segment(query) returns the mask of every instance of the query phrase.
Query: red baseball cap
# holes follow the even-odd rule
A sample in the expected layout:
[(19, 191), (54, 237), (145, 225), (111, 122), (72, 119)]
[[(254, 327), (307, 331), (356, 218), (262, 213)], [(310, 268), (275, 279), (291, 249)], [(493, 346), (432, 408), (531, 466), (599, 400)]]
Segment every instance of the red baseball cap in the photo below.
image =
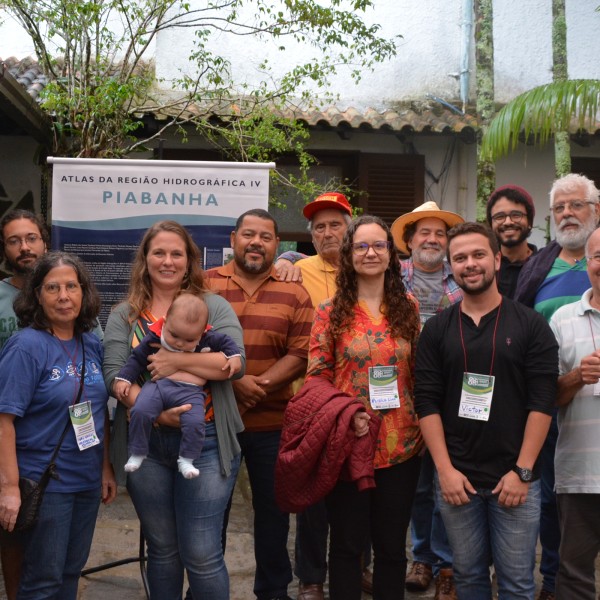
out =
[(336, 192), (325, 192), (311, 202), (305, 205), (303, 209), (303, 213), (306, 218), (310, 220), (319, 210), (329, 209), (337, 210), (348, 213), (352, 217), (352, 208), (347, 199), (343, 194)]

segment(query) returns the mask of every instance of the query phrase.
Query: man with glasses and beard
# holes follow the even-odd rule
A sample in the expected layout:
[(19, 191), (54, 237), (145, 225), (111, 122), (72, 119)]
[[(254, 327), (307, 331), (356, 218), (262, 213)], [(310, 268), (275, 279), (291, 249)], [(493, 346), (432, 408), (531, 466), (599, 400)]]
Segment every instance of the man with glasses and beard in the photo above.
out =
[[(39, 258), (46, 253), (49, 240), (48, 232), (43, 222), (33, 213), (19, 208), (6, 213), (0, 222), (0, 250), (6, 270), (13, 274), (0, 282), (0, 350), (17, 328), (17, 320), (13, 307), (13, 303), (23, 284), (27, 275)], [(18, 540), (3, 534), (0, 538), (2, 568), (6, 593), (8, 600), (15, 600), (20, 578), (22, 558), (22, 546)]]
[[(523, 267), (518, 281), (515, 299), (539, 312), (549, 321), (557, 309), (564, 305), (577, 301), (589, 287), (585, 246), (590, 235), (596, 229), (600, 215), (599, 192), (593, 181), (580, 174), (569, 174), (555, 181), (550, 192), (550, 209), (553, 217), (556, 239), (530, 259)], [(540, 524), (540, 539), (542, 550), (540, 569), (543, 579), (543, 587), (537, 600), (554, 600), (555, 579), (559, 563), (560, 532), (554, 487), (554, 456), (558, 432), (555, 411), (549, 433), (541, 453), (542, 465), (542, 512)]]
[[(403, 281), (407, 290), (418, 299), (421, 327), (432, 316), (462, 299), (462, 293), (453, 276), (449, 264), (444, 260), (447, 248), (447, 230), (465, 220), (457, 214), (440, 209), (435, 202), (429, 201), (396, 219), (391, 228), (395, 243), (400, 251), (411, 256), (401, 262)], [(456, 600), (456, 593), (454, 587), (452, 567), (452, 554), (438, 507), (434, 499), (434, 467), (430, 453), (426, 452), (423, 459), (411, 517), (411, 537), (413, 548), (413, 562), (404, 586), (411, 591), (425, 591), (434, 578), (436, 585), (434, 600)]]
[(0, 349), (17, 328), (17, 322), (13, 307), (14, 300), (21, 288), (27, 275), (40, 256), (46, 253), (49, 239), (46, 227), (37, 216), (27, 210), (18, 209), (7, 212), (0, 222), (0, 245), (5, 267), (12, 275), (0, 282)]
[(501, 294), (513, 298), (515, 293), (518, 278), (521, 270), (526, 261), (538, 251), (534, 245), (527, 243), (527, 239), (531, 233), (535, 214), (535, 207), (532, 197), (526, 190), (519, 186), (511, 184), (499, 187), (490, 195), (486, 209), (487, 222), (495, 233), (499, 243), (502, 255), (500, 269), (498, 273), (498, 288)]

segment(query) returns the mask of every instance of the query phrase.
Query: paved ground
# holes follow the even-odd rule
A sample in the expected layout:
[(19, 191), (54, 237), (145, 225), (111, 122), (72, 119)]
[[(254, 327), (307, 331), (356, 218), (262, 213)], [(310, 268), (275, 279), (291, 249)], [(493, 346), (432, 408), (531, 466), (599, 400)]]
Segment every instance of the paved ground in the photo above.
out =
[[(246, 478), (242, 475), (236, 488), (230, 519), (226, 558), (231, 580), (231, 600), (255, 600), (252, 590), (254, 567), (250, 497)], [(108, 507), (101, 507), (90, 558), (87, 566), (92, 567), (138, 555), (139, 545), (139, 528), (138, 521), (126, 491), (121, 491), (115, 503)], [(145, 595), (137, 562), (89, 575), (81, 580), (79, 591), (79, 600), (144, 600)], [(405, 600), (431, 600), (434, 595), (433, 585), (428, 592), (420, 593), (406, 593)], [(292, 598), (296, 597), (297, 581), (293, 581), (289, 593)], [(292, 555), (294, 534), (292, 527), (289, 548)], [(0, 585), (0, 600), (6, 600), (3, 590), (3, 585)], [(372, 598), (365, 594), (362, 599), (367, 600)], [(295, 520), (291, 518), (292, 526)]]

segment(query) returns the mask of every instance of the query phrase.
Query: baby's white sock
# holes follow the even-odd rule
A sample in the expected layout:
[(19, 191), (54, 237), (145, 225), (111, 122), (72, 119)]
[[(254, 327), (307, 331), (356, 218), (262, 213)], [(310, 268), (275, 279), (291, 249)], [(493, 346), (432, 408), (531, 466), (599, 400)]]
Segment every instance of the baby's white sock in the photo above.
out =
[(139, 469), (139, 468), (146, 457), (146, 455), (131, 455), (124, 467), (125, 472), (133, 472)]
[(187, 479), (198, 477), (200, 473), (198, 469), (193, 466), (193, 459), (185, 458), (180, 456), (177, 462), (180, 473)]

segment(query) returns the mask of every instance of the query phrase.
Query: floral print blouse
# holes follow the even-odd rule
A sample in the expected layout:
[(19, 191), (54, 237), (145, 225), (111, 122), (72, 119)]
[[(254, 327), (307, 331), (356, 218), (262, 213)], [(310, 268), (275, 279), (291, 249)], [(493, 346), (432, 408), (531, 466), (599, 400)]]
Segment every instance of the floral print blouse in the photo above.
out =
[[(382, 421), (376, 444), (374, 462), (375, 468), (384, 468), (404, 461), (419, 453), (424, 445), (413, 403), (414, 365), (414, 353), (416, 349), (416, 342), (412, 344), (402, 338), (392, 339), (386, 317), (374, 318), (366, 305), (361, 302), (355, 307), (355, 315), (351, 326), (335, 340), (330, 336), (329, 317), (332, 306), (329, 300), (317, 308), (311, 332), (307, 380), (312, 377), (324, 377), (340, 390), (361, 400), (370, 414), (378, 414)], [(374, 411), (369, 404), (369, 367), (395, 365), (397, 372), (400, 408)]]

